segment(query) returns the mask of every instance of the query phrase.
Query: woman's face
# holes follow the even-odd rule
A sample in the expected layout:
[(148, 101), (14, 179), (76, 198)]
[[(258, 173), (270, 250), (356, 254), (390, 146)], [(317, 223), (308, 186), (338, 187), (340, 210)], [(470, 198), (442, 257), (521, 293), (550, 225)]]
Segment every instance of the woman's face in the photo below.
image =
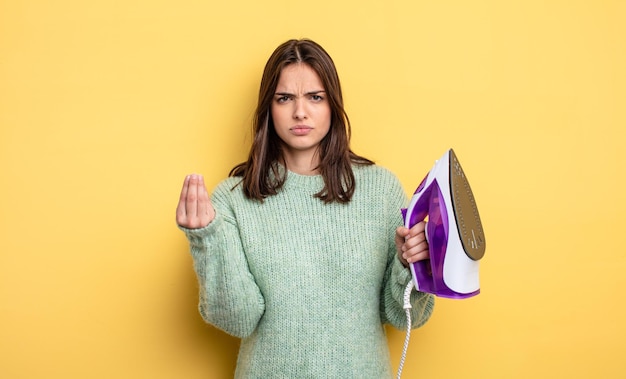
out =
[(281, 72), (271, 108), (271, 114), (276, 132), (283, 143), (283, 153), (288, 163), (291, 159), (310, 158), (312, 163), (316, 165), (319, 159), (316, 155), (317, 148), (330, 129), (331, 117), (331, 111), (326, 92), (318, 75), (309, 65), (301, 63), (295, 63), (285, 67)]

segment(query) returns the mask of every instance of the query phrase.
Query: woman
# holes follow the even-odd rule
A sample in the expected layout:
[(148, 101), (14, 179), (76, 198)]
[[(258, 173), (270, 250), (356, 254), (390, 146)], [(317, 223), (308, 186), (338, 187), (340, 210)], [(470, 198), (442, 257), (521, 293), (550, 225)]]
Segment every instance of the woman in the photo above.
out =
[[(177, 222), (189, 240), (200, 289), (199, 310), (205, 320), (232, 335), (242, 338), (235, 377), (241, 378), (383, 378), (392, 376), (384, 322), (403, 329), (406, 323), (402, 292), (411, 279), (407, 263), (429, 258), (428, 247), (424, 234), (424, 223), (419, 223), (409, 230), (403, 227), (400, 209), (406, 205), (406, 196), (397, 178), (387, 170), (352, 152), (349, 147), (350, 125), (344, 109), (340, 84), (333, 61), (322, 47), (310, 40), (290, 40), (279, 46), (268, 60), (263, 73), (254, 123), (254, 140), (247, 161), (235, 167), (228, 178), (218, 185), (210, 199), (201, 175), (190, 175), (185, 178), (177, 210)], [(432, 295), (414, 291), (411, 298), (413, 327), (421, 326), (430, 316), (434, 302)]]

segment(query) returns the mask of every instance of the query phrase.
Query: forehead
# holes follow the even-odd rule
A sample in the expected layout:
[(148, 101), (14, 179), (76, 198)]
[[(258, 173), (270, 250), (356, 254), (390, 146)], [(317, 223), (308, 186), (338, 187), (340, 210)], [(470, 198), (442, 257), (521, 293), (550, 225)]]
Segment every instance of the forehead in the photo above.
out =
[(308, 91), (315, 90), (324, 90), (323, 84), (317, 72), (307, 64), (303, 63), (295, 63), (284, 67), (281, 71), (277, 85), (277, 91), (290, 90), (304, 90)]

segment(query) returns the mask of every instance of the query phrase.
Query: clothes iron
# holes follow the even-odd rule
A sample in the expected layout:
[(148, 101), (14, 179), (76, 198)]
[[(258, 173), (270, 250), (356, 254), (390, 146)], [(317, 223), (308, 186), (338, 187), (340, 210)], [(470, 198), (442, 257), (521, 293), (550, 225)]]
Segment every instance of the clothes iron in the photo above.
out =
[(461, 299), (479, 295), (479, 260), (483, 257), (485, 250), (485, 237), (475, 200), (468, 181), (453, 150), (449, 149), (434, 165), (416, 190), (407, 208), (402, 210), (406, 228), (409, 228), (426, 218), (427, 224), (425, 233), (429, 245), (430, 259), (410, 264), (410, 268), (416, 289), (445, 298)]

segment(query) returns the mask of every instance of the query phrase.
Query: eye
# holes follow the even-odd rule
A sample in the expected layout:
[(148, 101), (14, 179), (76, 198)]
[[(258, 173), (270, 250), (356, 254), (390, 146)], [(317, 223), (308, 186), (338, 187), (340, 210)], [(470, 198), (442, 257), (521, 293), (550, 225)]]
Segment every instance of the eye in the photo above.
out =
[(316, 94), (312, 94), (314, 95), (311, 95), (311, 100), (316, 101), (314, 102), (319, 102), (325, 99), (321, 96)]
[(290, 97), (287, 95), (281, 95), (277, 97), (276, 98), (276, 102), (280, 104), (283, 103), (284, 103), (290, 100)]

